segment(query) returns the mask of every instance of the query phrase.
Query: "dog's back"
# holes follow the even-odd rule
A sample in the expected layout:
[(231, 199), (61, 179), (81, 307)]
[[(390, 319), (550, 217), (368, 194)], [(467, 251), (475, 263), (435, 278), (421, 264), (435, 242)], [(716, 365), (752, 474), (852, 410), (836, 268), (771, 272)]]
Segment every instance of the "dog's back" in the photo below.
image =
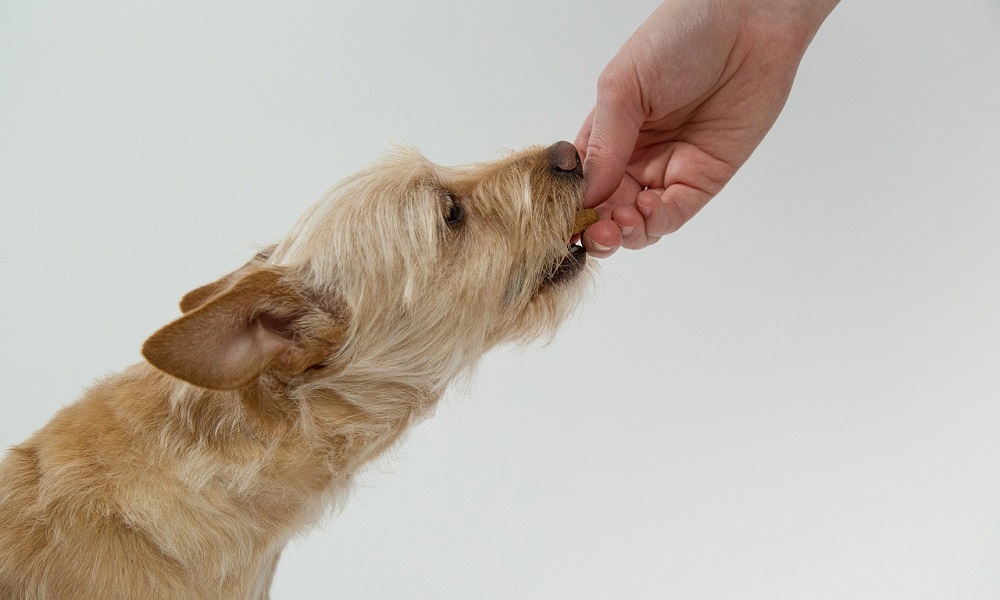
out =
[[(138, 530), (131, 527), (117, 505), (119, 496), (126, 494), (134, 479), (122, 465), (131, 462), (129, 454), (138, 452), (135, 436), (130, 436), (116, 414), (121, 395), (136, 392), (141, 386), (118, 387), (109, 382), (98, 385), (80, 401), (62, 410), (51, 422), (24, 443), (12, 449), (0, 466), (0, 557), (0, 586), (6, 598), (51, 598), (112, 597), (169, 597), (172, 582), (179, 582), (183, 576)], [(156, 477), (146, 473), (136, 475)]]
[[(131, 598), (138, 599), (265, 598), (279, 549), (227, 536), (226, 507), (218, 502), (208, 481), (198, 490), (182, 480), (183, 472), (200, 468), (190, 463), (213, 453), (209, 448), (182, 454), (176, 426), (171, 426), (169, 395), (173, 381), (146, 365), (138, 365), (97, 385), (76, 403), (65, 408), (25, 443), (11, 449), (0, 465), (0, 597), (4, 599), (50, 600)], [(235, 511), (227, 517), (233, 531), (246, 529), (245, 523), (231, 523), (241, 516)], [(191, 569), (189, 558), (196, 553), (204, 558), (200, 569)]]

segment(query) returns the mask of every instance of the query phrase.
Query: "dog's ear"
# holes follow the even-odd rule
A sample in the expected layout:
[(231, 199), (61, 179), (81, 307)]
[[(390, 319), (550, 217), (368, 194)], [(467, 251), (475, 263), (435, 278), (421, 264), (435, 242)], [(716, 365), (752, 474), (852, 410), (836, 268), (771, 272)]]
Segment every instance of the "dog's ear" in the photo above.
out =
[(227, 288), (232, 281), (234, 274), (229, 274), (211, 283), (199, 287), (189, 292), (183, 296), (179, 304), (180, 308), (183, 313), (188, 313), (202, 305), (209, 299)]
[(340, 342), (346, 329), (346, 317), (322, 308), (299, 290), (279, 267), (258, 267), (244, 268), (212, 285), (218, 287), (202, 298), (199, 305), (152, 335), (144, 344), (142, 353), (152, 365), (171, 375), (200, 387), (217, 390), (234, 390), (251, 383), (266, 370), (295, 375), (323, 362)]
[(271, 245), (258, 253), (240, 269), (213, 282), (199, 287), (187, 293), (180, 301), (180, 308), (183, 313), (187, 313), (199, 307), (212, 297), (228, 288), (235, 278), (257, 266), (263, 266), (277, 245)]

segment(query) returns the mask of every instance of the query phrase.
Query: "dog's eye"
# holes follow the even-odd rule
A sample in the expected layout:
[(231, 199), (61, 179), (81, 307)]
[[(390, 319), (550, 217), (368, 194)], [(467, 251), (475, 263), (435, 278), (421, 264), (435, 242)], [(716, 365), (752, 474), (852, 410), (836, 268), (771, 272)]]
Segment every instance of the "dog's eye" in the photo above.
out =
[(461, 205), (451, 194), (447, 194), (448, 203), (445, 216), (445, 220), (448, 225), (452, 227), (457, 226), (464, 218), (464, 210)]

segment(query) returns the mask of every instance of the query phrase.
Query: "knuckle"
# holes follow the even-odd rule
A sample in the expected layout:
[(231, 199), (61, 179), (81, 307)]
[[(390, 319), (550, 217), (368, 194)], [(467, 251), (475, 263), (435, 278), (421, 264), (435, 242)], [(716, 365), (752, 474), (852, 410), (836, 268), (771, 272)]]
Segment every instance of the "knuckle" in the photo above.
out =
[(598, 96), (610, 101), (615, 101), (622, 102), (627, 97), (630, 90), (635, 87), (635, 83), (629, 69), (623, 68), (620, 61), (614, 60), (600, 74), (597, 82)]

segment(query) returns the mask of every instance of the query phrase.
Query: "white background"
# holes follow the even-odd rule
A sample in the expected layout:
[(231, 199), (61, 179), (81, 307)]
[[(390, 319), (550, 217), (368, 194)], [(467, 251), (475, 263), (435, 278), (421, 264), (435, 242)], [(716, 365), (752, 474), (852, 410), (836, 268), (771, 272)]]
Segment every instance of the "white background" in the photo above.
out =
[[(834, 12), (806, 55), (787, 108), (762, 146), (722, 194), (681, 231), (647, 250), (606, 259), (592, 296), (550, 346), (490, 354), (476, 376), (365, 477), (343, 513), (288, 548), (278, 569), (273, 598), (997, 598), (1000, 588), (1000, 7), (995, 0), (946, 1), (845, 2)], [(412, 143), (441, 163), (495, 158), (502, 150), (573, 138), (594, 99), (597, 74), (655, 4), (649, 1), (581, 4), (567, 0), (247, 3), (6, 1), (0, 4), (0, 349), (0, 445), (19, 443), (100, 376), (135, 362), (144, 337), (177, 315), (181, 294), (242, 264), (258, 247), (278, 239), (323, 190), (397, 142)]]

